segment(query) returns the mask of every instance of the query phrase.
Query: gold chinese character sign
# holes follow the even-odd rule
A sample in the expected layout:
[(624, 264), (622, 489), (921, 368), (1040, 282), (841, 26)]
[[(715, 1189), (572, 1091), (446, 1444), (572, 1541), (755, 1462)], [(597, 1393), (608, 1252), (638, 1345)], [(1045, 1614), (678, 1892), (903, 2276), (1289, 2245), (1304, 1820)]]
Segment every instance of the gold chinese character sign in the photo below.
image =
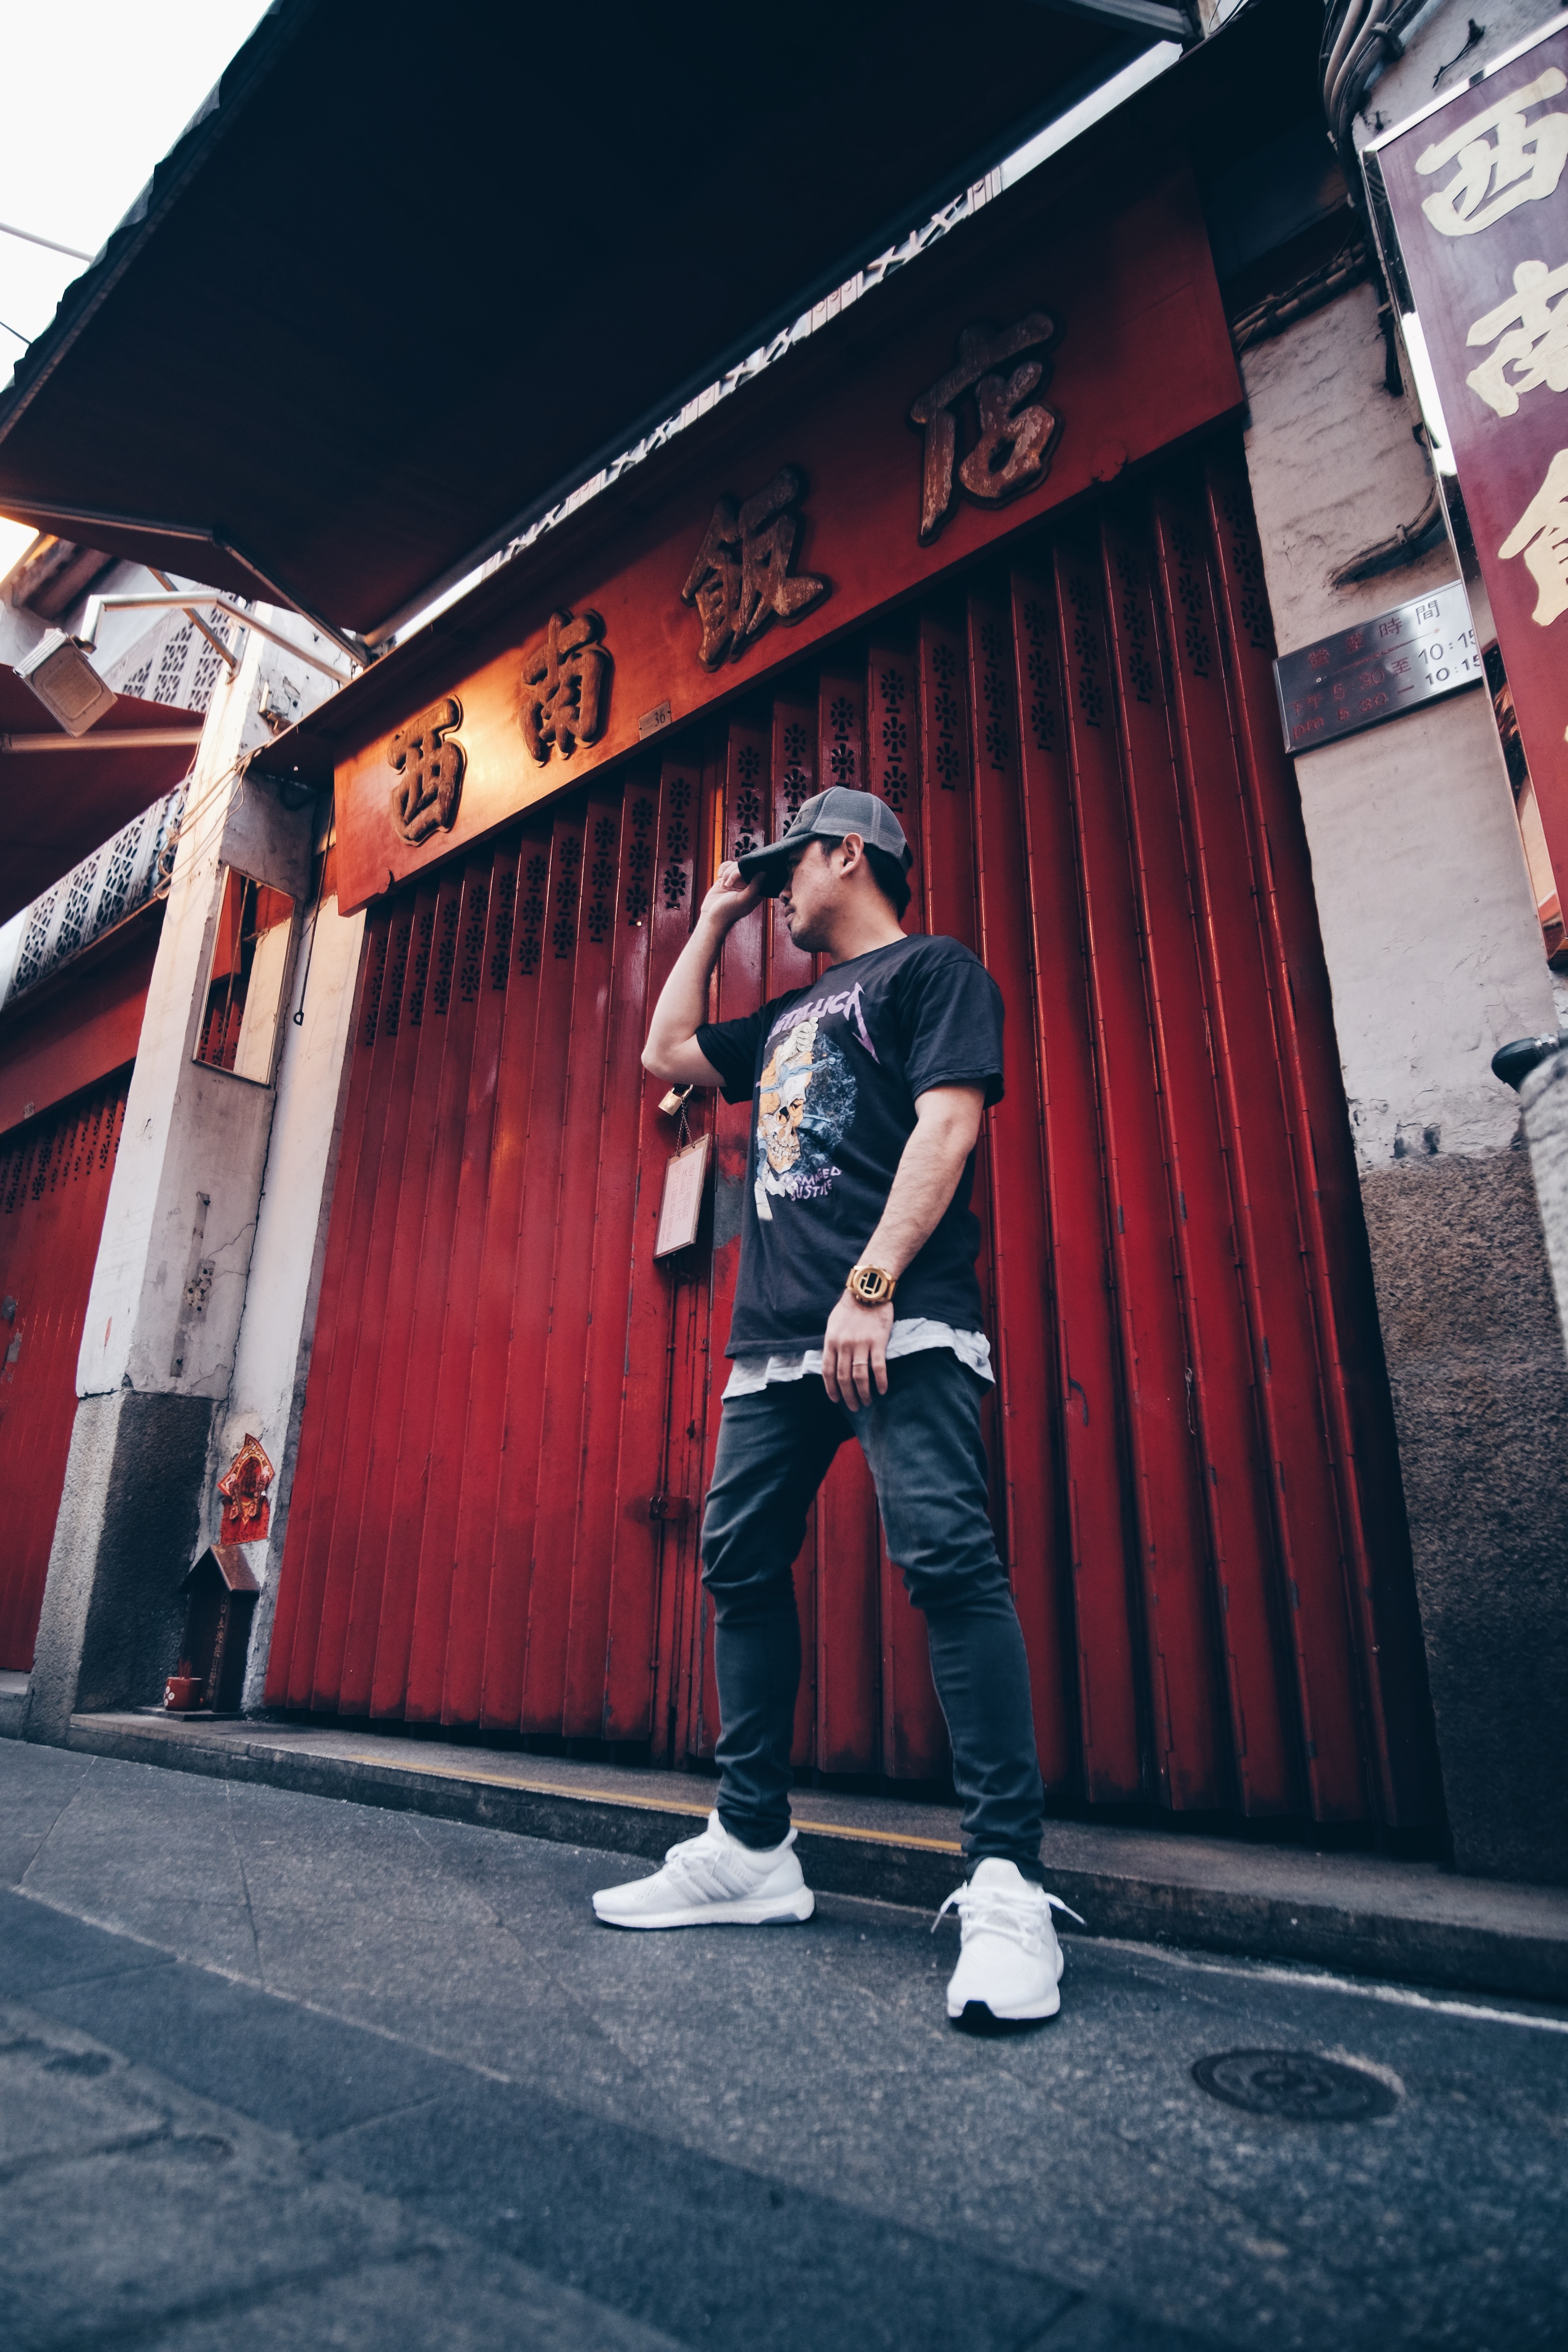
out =
[(466, 762), (463, 746), (447, 737), (461, 722), (462, 708), (456, 696), (442, 698), (393, 735), (387, 759), (395, 778), (389, 798), (393, 826), (399, 838), (410, 845), (420, 845), (438, 829), (450, 830), (456, 819)]
[(973, 391), (977, 414), (978, 438), (956, 468), (957, 483), (981, 504), (996, 506), (1030, 490), (1045, 478), (1061, 420), (1055, 412), (1030, 398), (1046, 378), (1047, 362), (1034, 357), (1009, 367), (1024, 352), (1043, 352), (1057, 337), (1056, 323), (1044, 312), (1032, 311), (1010, 326), (973, 325), (959, 332), (955, 363), (910, 405), (910, 418), (923, 430), (923, 457), (919, 539), (925, 545), (936, 540), (953, 504), (959, 403)]
[(788, 624), (798, 620), (831, 592), (827, 579), (809, 574), (793, 575), (790, 569), (801, 522), (796, 509), (806, 493), (806, 478), (800, 467), (785, 464), (763, 490), (741, 503), (729, 492), (718, 499), (706, 535), (681, 591), (682, 602), (695, 606), (702, 627), (698, 659), (710, 671), (727, 659), (736, 660), (774, 617)]
[(534, 760), (543, 765), (554, 751), (569, 759), (580, 743), (590, 744), (600, 737), (607, 719), (612, 658), (601, 642), (604, 623), (596, 613), (572, 614), (552, 613), (544, 635), (524, 650), (521, 671), (521, 719), (525, 741)]
[(1568, 20), (1560, 18), (1408, 123), (1370, 142), (1387, 203), (1384, 243), (1393, 230), (1428, 350), (1488, 600), (1500, 662), (1519, 749), (1528, 761), (1531, 791), (1558, 885), (1568, 877)]

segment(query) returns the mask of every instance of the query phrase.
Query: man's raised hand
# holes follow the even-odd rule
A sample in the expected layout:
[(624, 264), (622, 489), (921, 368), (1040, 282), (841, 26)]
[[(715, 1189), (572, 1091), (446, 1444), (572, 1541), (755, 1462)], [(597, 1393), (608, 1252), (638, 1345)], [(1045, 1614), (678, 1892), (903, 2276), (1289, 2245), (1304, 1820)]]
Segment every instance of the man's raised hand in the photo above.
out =
[(699, 919), (726, 931), (760, 902), (763, 894), (762, 877), (748, 882), (742, 877), (738, 864), (727, 860), (720, 868), (713, 884), (703, 899)]

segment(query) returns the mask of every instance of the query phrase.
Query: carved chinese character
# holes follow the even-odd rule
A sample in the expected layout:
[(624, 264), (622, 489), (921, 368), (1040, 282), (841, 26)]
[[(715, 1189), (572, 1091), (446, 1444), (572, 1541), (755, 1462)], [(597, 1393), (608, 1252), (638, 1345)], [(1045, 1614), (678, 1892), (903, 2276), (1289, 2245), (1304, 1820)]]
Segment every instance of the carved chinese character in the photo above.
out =
[(1544, 383), (1556, 392), (1568, 389), (1568, 263), (1552, 271), (1542, 259), (1521, 261), (1513, 272), (1514, 294), (1472, 324), (1466, 338), (1468, 345), (1496, 344), (1489, 356), (1467, 376), (1467, 383), (1503, 418), (1516, 415), (1522, 395)]
[(1568, 159), (1568, 113), (1550, 111), (1527, 123), (1526, 110), (1568, 89), (1568, 76), (1553, 66), (1531, 83), (1468, 117), (1462, 126), (1426, 149), (1416, 159), (1415, 170), (1425, 177), (1456, 162), (1458, 168), (1446, 185), (1422, 200), (1422, 212), (1437, 233), (1450, 237), (1481, 233), (1523, 203), (1552, 194)]
[(1541, 487), (1498, 551), (1502, 560), (1522, 555), (1540, 592), (1531, 617), (1538, 625), (1548, 626), (1568, 610), (1568, 448), (1555, 453)]
[(703, 541), (681, 591), (682, 601), (696, 607), (702, 629), (698, 658), (705, 668), (714, 669), (727, 658), (736, 660), (773, 618), (795, 623), (829, 593), (828, 580), (811, 574), (791, 575), (790, 567), (801, 521), (795, 509), (805, 494), (806, 479), (799, 467), (786, 464), (763, 489), (739, 505), (731, 493), (719, 498)]
[(461, 705), (455, 697), (447, 697), (393, 735), (387, 759), (397, 778), (389, 799), (394, 829), (404, 842), (417, 846), (437, 829), (450, 829), (456, 817), (467, 758), (460, 743), (446, 740), (450, 730), (461, 723)]
[(598, 641), (604, 626), (598, 614), (588, 612), (575, 618), (565, 612), (552, 614), (545, 635), (524, 651), (521, 675), (521, 718), (525, 740), (532, 755), (541, 765), (550, 759), (552, 748), (569, 759), (578, 746), (597, 740), (607, 718), (611, 656)]
[(980, 437), (955, 471), (966, 492), (981, 502), (996, 506), (1031, 489), (1044, 478), (1061, 422), (1055, 412), (1029, 399), (1046, 377), (1046, 362), (1031, 359), (1004, 373), (999, 371), (1025, 352), (1043, 349), (1056, 338), (1055, 321), (1042, 312), (1031, 312), (1009, 327), (972, 326), (959, 333), (956, 364), (913, 403), (909, 416), (924, 433), (920, 541), (928, 545), (939, 535), (953, 503), (957, 424), (954, 407), (966, 392), (974, 391)]

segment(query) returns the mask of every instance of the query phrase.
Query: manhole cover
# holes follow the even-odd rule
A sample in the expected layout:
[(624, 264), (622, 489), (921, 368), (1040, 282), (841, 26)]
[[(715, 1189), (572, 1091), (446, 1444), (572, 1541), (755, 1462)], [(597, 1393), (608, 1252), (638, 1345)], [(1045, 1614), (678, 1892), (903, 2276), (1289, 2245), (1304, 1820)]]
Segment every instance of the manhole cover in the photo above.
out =
[(1240, 2050), (1203, 2058), (1193, 2067), (1194, 2077), (1202, 2088), (1226, 2103), (1247, 2112), (1293, 2121), (1348, 2121), (1388, 2115), (1397, 2105), (1394, 2093), (1373, 2075), (1308, 2053), (1259, 2050)]

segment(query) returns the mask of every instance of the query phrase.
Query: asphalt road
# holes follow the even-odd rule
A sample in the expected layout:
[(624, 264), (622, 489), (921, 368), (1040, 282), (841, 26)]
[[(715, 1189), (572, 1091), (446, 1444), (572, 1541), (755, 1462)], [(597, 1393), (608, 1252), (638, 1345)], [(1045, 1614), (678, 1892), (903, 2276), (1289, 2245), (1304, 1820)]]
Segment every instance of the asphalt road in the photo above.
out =
[[(806, 1927), (635, 1937), (595, 1925), (590, 1890), (647, 1866), (614, 1856), (329, 1801), (0, 1742), (0, 2336), (14, 2352), (85, 2347), (268, 2352), (294, 2346), (559, 2352), (1154, 2352), (1226, 2346), (1343, 2352), (1411, 2346), (1522, 2352), (1568, 2345), (1568, 2016), (1073, 1937), (1060, 2018), (1039, 2029), (982, 2039), (948, 2026), (941, 1998), (957, 1936), (910, 1912), (830, 1897)], [(1236, 2108), (1199, 2086), (1194, 2065), (1238, 2050), (1336, 2062), (1356, 2118), (1301, 2121)], [(1335, 2078), (1267, 2065), (1264, 2084), (1310, 2102)]]

